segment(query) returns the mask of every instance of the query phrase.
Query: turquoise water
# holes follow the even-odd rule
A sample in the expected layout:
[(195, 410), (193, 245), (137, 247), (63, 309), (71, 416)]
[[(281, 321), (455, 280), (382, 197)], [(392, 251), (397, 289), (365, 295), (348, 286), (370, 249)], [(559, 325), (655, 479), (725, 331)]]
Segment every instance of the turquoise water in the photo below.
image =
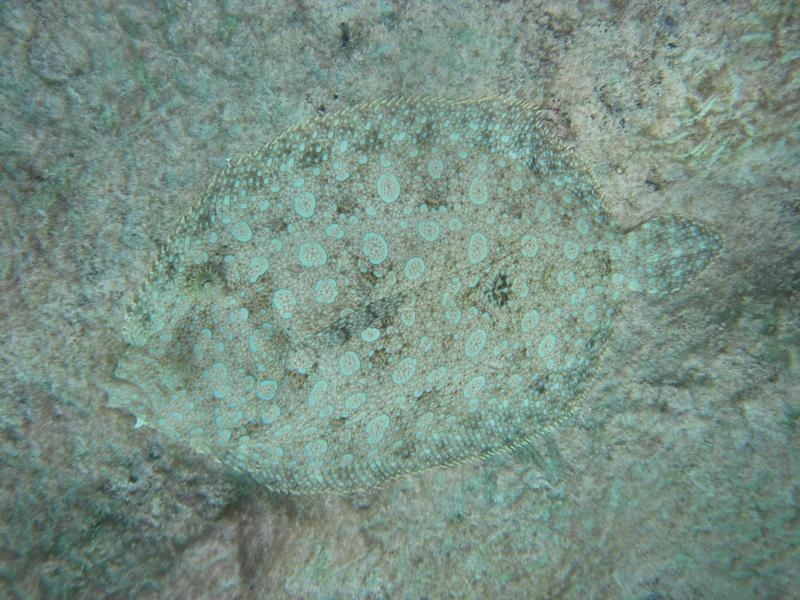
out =
[[(512, 1), (476, 3), (69, 3), (63, 6), (7, 2), (0, 9), (2, 124), (0, 131), (0, 394), (0, 596), (14, 598), (182, 597), (237, 598), (784, 598), (793, 595), (798, 562), (798, 280), (797, 8), (792, 4), (666, 7), (657, 3), (592, 7)], [(176, 412), (160, 393), (174, 379), (134, 381), (167, 421), (150, 423), (150, 409), (118, 400), (133, 393), (119, 370), (137, 341), (126, 335), (127, 309), (181, 219), (191, 214), (217, 172), (297, 123), (381, 99), (400, 97), (478, 98), (498, 95), (531, 113), (513, 123), (539, 122), (558, 144), (557, 156), (576, 156), (618, 239), (662, 241), (664, 215), (679, 214), (718, 236), (690, 249), (696, 258), (713, 245), (717, 258), (688, 275), (681, 254), (643, 253), (629, 270), (609, 268), (602, 292), (581, 279), (614, 263), (615, 250), (589, 258), (582, 222), (565, 217), (553, 231), (523, 229), (564, 204), (563, 192), (541, 187), (536, 162), (482, 148), (495, 179), (489, 181), (448, 146), (421, 164), (418, 181), (463, 177), (463, 196), (452, 186), (416, 197), (417, 183), (370, 153), (376, 204), (355, 186), (344, 196), (303, 181), (305, 195), (284, 203), (297, 222), (232, 220), (212, 244), (247, 244), (271, 227), (270, 243), (305, 236), (285, 264), (287, 294), (258, 296), (215, 329), (205, 356), (219, 352), (207, 370), (190, 370), (184, 385), (209, 386), (208, 399)], [(256, 439), (255, 429), (208, 440), (183, 423), (250, 414), (253, 400), (272, 404), (257, 414), (264, 429), (314, 403), (315, 422), (296, 434), (299, 455), (256, 468), (252, 452), (230, 461), (228, 440)], [(252, 323), (262, 309), (279, 313), (275, 338), (242, 337), (242, 349), (280, 355), (253, 384), (253, 399), (232, 407), (234, 382), (230, 331)], [(596, 316), (580, 303), (597, 293), (616, 310), (592, 357), (592, 377), (576, 383), (577, 335), (553, 316), (559, 293), (559, 318)], [(340, 344), (381, 344), (394, 311), (397, 328), (424, 328), (438, 309), (453, 328), (451, 341), (430, 333), (388, 348), (384, 379), (367, 374), (381, 353), (319, 351)], [(369, 465), (364, 485), (318, 485), (333, 475), (326, 457), (346, 461), (342, 433), (362, 409), (369, 414), (353, 461)], [(448, 304), (430, 303), (423, 282), (453, 275), (447, 240), (464, 240), (464, 283)], [(329, 359), (348, 414), (324, 417), (325, 391), (285, 397), (280, 386), (309, 386)], [(284, 247), (270, 247), (243, 263), (244, 292), (281, 264)], [(401, 439), (395, 464), (374, 455), (397, 421), (413, 414), (418, 432)], [(658, 283), (678, 273), (693, 281), (658, 299), (629, 287), (631, 272)], [(467, 441), (449, 457), (434, 435), (454, 446), (466, 436), (457, 412), (488, 423), (480, 449)], [(196, 341), (177, 352), (166, 337), (158, 373), (185, 373), (174, 366), (198, 354)], [(406, 389), (415, 403), (451, 398), (440, 424), (435, 411), (403, 411), (392, 390)], [(415, 383), (430, 360), (451, 366), (440, 391)], [(377, 296), (363, 291), (394, 272), (403, 294)], [(519, 339), (515, 362), (494, 339), (503, 322)], [(303, 344), (293, 341), (291, 319), (307, 303), (322, 310), (296, 327)], [(326, 227), (303, 229), (325, 210), (325, 193), (337, 197)], [(224, 272), (193, 258), (201, 287)], [(346, 246), (359, 216), (375, 235)], [(312, 277), (305, 296), (295, 289), (309, 272), (336, 265), (338, 272)], [(510, 408), (535, 396), (547, 399), (524, 416)], [(523, 182), (503, 174), (521, 159)], [(274, 350), (284, 330), (290, 360)], [(301, 478), (318, 493), (295, 496)], [(529, 184), (532, 203), (511, 200)], [(482, 275), (481, 263), (509, 267)], [(413, 311), (405, 304), (409, 293), (421, 295)], [(512, 365), (519, 379), (497, 377)], [(461, 197), (471, 216), (455, 213)], [(328, 341), (310, 344), (312, 329)]]

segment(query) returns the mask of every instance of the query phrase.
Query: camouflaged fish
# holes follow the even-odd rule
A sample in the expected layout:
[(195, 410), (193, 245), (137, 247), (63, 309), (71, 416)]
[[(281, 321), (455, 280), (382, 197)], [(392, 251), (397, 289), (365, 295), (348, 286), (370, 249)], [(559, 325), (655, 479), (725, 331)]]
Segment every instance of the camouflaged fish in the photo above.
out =
[(369, 489), (395, 476), (473, 458), (520, 445), (564, 421), (577, 407), (617, 319), (617, 309), (630, 293), (666, 295), (694, 279), (720, 249), (720, 237), (701, 224), (676, 216), (657, 217), (626, 234), (606, 213), (592, 177), (548, 131), (532, 104), (503, 98), (473, 100), (401, 99), (363, 104), (296, 125), (259, 150), (225, 167), (162, 251), (128, 313), (124, 336), (128, 347), (115, 373), (124, 383), (111, 396), (110, 402), (194, 449), (246, 471), (271, 489), (294, 493)]

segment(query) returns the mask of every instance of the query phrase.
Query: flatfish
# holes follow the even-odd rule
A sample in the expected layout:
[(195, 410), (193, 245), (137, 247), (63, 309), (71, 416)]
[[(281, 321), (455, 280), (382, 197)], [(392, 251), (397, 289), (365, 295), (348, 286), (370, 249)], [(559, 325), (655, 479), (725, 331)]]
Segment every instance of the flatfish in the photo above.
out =
[(579, 407), (628, 294), (666, 295), (693, 280), (720, 250), (720, 237), (703, 224), (674, 215), (660, 216), (626, 233), (609, 217), (592, 177), (551, 132), (531, 103), (501, 97), (475, 100), (399, 99), (361, 104), (298, 124), (255, 152), (228, 163), (163, 248), (127, 313), (123, 336), (127, 346), (117, 365), (110, 403), (187, 446), (248, 473), (272, 490), (293, 493), (366, 490), (399, 475), (466, 460), (528, 443), (562, 423)]

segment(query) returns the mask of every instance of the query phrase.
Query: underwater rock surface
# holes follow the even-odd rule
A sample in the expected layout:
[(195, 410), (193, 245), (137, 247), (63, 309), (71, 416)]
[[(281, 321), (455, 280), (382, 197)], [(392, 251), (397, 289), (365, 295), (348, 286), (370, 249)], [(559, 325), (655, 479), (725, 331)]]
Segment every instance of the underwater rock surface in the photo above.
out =
[(719, 251), (720, 237), (701, 224), (678, 216), (658, 217), (626, 233), (609, 217), (591, 177), (544, 125), (532, 104), (504, 98), (474, 100), (400, 99), (359, 105), (294, 126), (258, 151), (232, 162), (219, 174), (164, 248), (129, 312), (124, 336), (128, 347), (115, 372), (122, 384), (111, 393), (111, 402), (194, 449), (242, 469), (273, 490), (295, 493), (368, 489), (398, 475), (469, 459), (526, 443), (570, 417), (583, 396), (627, 294), (665, 295), (692, 281)]

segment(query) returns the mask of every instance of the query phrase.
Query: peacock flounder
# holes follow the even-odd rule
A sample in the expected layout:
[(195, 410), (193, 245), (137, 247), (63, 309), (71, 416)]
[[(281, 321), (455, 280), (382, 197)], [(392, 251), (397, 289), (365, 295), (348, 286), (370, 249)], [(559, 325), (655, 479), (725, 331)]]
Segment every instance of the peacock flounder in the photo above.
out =
[(115, 373), (122, 382), (110, 402), (196, 450), (242, 469), (273, 490), (296, 493), (367, 489), (395, 476), (515, 447), (558, 425), (575, 410), (614, 325), (617, 308), (628, 293), (668, 294), (695, 278), (719, 250), (720, 238), (700, 223), (673, 216), (654, 219), (625, 234), (608, 216), (591, 177), (547, 130), (532, 104), (503, 98), (473, 100), (401, 99), (363, 104), (296, 125), (258, 151), (231, 163), (214, 179), (203, 198), (163, 249), (128, 313), (124, 334), (127, 347)]

